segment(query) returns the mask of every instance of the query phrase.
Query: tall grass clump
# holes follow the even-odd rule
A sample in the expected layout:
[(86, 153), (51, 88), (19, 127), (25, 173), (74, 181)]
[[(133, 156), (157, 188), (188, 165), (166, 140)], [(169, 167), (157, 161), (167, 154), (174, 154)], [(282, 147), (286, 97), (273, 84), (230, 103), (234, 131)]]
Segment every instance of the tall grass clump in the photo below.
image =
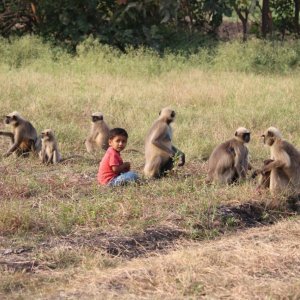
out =
[(246, 43), (242, 43), (238, 41), (234, 41), (229, 43), (219, 45), (215, 52), (213, 62), (214, 68), (221, 71), (239, 71), (244, 72), (267, 73), (286, 73), (294, 69), (299, 66), (300, 55), (299, 48), (299, 43), (298, 41), (283, 43), (279, 42), (263, 41), (254, 39), (256, 40), (251, 40)]
[(181, 54), (175, 54), (169, 51), (163, 55), (160, 55), (156, 50), (144, 47), (134, 48), (130, 46), (125, 49), (125, 53), (120, 51), (117, 49), (107, 45), (100, 44), (98, 40), (90, 37), (76, 47), (76, 55), (77, 57), (76, 62), (73, 67), (82, 71), (92, 71), (96, 68), (99, 73), (119, 74), (129, 76), (129, 75), (144, 76), (154, 76), (175, 69), (182, 69), (183, 67), (188, 65), (187, 58)]
[(78, 45), (77, 50), (77, 61), (76, 66), (81, 70), (91, 70), (98, 67), (98, 72), (114, 74), (144, 76), (155, 76), (172, 71), (181, 71), (192, 67), (207, 70), (211, 68), (220, 71), (231, 71), (261, 73), (286, 73), (296, 69), (299, 65), (300, 55), (299, 46), (299, 42), (295, 41), (286, 43), (266, 41), (254, 39), (244, 43), (237, 41), (217, 44), (214, 48), (202, 46), (196, 53), (190, 54), (183, 52), (173, 52), (167, 49), (163, 54), (151, 49), (142, 47), (137, 49), (132, 47), (128, 47), (125, 52), (121, 52), (107, 45), (102, 45), (96, 40), (90, 38)]
[(50, 59), (51, 55), (50, 50), (48, 46), (42, 43), (41, 39), (37, 37), (31, 36), (26, 36), (22, 38), (15, 38), (10, 41), (2, 39), (0, 44), (1, 44), (0, 48), (1, 54), (1, 63), (6, 63), (10, 67), (15, 68), (19, 68), (33, 63), (37, 60), (41, 59), (46, 60)]
[(124, 52), (110, 46), (101, 44), (98, 40), (90, 37), (77, 46), (75, 53), (71, 54), (62, 48), (53, 45), (35, 36), (26, 36), (9, 40), (0, 39), (0, 51), (1, 57), (0, 64), (11, 69), (24, 67), (47, 72), (72, 72), (83, 74), (95, 73), (127, 76), (157, 76), (172, 71), (180, 71), (195, 68), (206, 70), (214, 69), (220, 71), (229, 71), (263, 73), (286, 73), (295, 70), (299, 66), (300, 54), (299, 41), (280, 42), (264, 41), (254, 39), (244, 43), (236, 41), (211, 45), (204, 45), (191, 55), (188, 51), (175, 52), (167, 49), (164, 53), (159, 53), (155, 50), (143, 47), (137, 48), (127, 47)]

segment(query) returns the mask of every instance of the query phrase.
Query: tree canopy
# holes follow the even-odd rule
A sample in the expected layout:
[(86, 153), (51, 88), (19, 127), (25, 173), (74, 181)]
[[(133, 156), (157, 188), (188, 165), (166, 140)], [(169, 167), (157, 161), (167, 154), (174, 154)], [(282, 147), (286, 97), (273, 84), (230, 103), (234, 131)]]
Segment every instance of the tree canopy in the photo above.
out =
[(243, 29), (243, 39), (246, 40), (250, 30), (262, 38), (277, 35), (283, 39), (288, 34), (298, 37), (299, 31), (299, 0), (265, 0), (261, 1), (253, 0), (173, 0), (72, 0), (0, 0), (0, 34), (5, 37), (30, 32), (74, 46), (91, 35), (102, 42), (123, 48), (127, 45), (146, 45), (157, 48), (165, 44), (168, 38), (176, 33), (181, 32), (191, 35), (196, 34), (215, 34), (224, 21), (229, 22), (233, 14), (240, 19)]

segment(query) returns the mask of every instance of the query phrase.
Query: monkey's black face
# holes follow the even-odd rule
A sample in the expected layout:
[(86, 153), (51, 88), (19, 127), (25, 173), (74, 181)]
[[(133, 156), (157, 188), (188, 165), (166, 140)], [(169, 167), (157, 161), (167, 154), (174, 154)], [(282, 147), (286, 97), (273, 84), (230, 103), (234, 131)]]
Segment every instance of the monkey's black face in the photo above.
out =
[(50, 132), (46, 131), (42, 132), (41, 133), (41, 139), (47, 141), (45, 140), (50, 140)]
[(103, 120), (103, 116), (92, 116), (92, 122), (102, 121)]
[(13, 124), (11, 125), (16, 124), (17, 124), (17, 117), (15, 116), (6, 116), (4, 121), (6, 125), (7, 124)]
[(273, 139), (275, 138), (268, 136), (270, 135), (262, 135), (263, 139), (263, 143), (266, 145), (271, 146), (273, 145), (275, 140)]
[(245, 143), (248, 143), (250, 140), (250, 132), (248, 133), (243, 133), (243, 139)]
[(268, 131), (267, 133), (262, 135), (264, 144), (269, 145), (267, 146), (271, 146), (273, 145), (275, 141), (274, 134), (272, 132)]
[(8, 116), (6, 116), (4, 120), (5, 124), (10, 124), (10, 122), (11, 118)]
[(167, 120), (168, 125), (169, 124), (174, 121), (176, 115), (175, 111), (172, 111), (169, 118)]

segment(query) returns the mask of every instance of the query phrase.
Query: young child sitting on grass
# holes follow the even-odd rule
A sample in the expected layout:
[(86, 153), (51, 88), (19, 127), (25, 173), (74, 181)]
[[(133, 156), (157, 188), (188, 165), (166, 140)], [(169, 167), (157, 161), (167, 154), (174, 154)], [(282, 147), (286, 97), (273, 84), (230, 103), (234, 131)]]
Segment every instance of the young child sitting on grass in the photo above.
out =
[(120, 155), (120, 152), (125, 149), (127, 143), (128, 135), (125, 129), (119, 128), (115, 128), (109, 131), (109, 147), (100, 163), (97, 178), (98, 181), (101, 185), (116, 186), (124, 185), (129, 182), (134, 182), (138, 180), (138, 175), (135, 173), (130, 171), (130, 162), (123, 162), (123, 161)]

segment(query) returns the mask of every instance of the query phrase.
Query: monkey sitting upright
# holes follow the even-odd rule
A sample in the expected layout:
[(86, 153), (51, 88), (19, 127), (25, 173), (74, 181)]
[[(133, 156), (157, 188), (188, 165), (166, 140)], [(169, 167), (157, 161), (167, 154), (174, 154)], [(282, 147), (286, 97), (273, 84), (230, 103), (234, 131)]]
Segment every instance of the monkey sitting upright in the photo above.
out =
[(250, 141), (250, 131), (244, 127), (240, 127), (236, 130), (234, 138), (231, 139), (221, 144), (214, 149), (209, 158), (208, 163), (208, 175), (206, 181), (206, 183), (216, 182), (221, 183), (230, 184), (242, 179), (246, 179), (246, 173), (251, 167), (248, 161), (248, 149), (245, 144)]
[(105, 122), (104, 119), (103, 114), (99, 112), (96, 112), (92, 114), (92, 124), (89, 136), (87, 138), (85, 141), (85, 145), (87, 150), (87, 152), (91, 153), (99, 149), (107, 150), (108, 146), (109, 128)]
[(174, 167), (174, 159), (179, 158), (178, 166), (183, 166), (185, 163), (185, 154), (174, 146), (172, 143), (172, 129), (170, 123), (174, 121), (175, 117), (175, 111), (169, 108), (163, 108), (159, 114), (159, 118), (154, 122), (148, 133), (146, 137), (145, 144), (145, 162), (144, 173), (146, 177), (153, 178), (158, 178), (165, 175), (170, 170)]
[(36, 130), (31, 123), (23, 118), (18, 112), (14, 111), (6, 116), (4, 121), (6, 125), (7, 124), (12, 126), (12, 132), (6, 132), (0, 131), (0, 135), (9, 137), (11, 140), (11, 145), (8, 151), (4, 154), (5, 158), (15, 152), (17, 156), (28, 156), (29, 152), (38, 152), (40, 147), (40, 141), (37, 135)]
[(265, 165), (259, 173), (264, 175), (270, 172), (270, 192), (273, 194), (280, 192), (288, 191), (292, 193), (299, 192), (300, 190), (300, 152), (291, 144), (283, 139), (281, 134), (279, 130), (274, 127), (270, 127), (262, 136), (264, 139), (264, 144), (270, 146), (272, 162)]
[(41, 150), (39, 154), (39, 156), (43, 163), (48, 164), (54, 164), (59, 163), (62, 159), (61, 155), (58, 149), (57, 143), (55, 138), (54, 133), (51, 129), (46, 129), (41, 133), (42, 145)]

